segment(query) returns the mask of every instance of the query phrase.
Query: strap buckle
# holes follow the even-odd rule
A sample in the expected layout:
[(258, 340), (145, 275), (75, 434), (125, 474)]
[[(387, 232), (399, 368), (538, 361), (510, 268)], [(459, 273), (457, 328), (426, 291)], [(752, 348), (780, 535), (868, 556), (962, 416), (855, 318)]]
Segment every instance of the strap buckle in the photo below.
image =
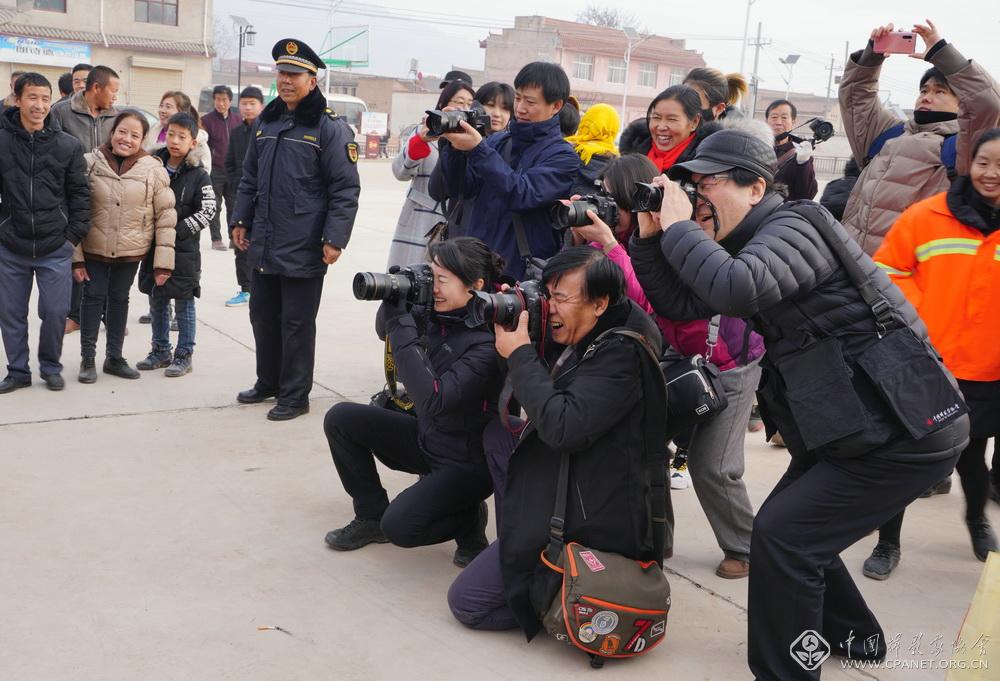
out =
[(887, 332), (887, 325), (892, 322), (892, 306), (890, 302), (883, 297), (879, 297), (870, 307), (876, 320), (876, 327), (879, 339), (883, 338)]

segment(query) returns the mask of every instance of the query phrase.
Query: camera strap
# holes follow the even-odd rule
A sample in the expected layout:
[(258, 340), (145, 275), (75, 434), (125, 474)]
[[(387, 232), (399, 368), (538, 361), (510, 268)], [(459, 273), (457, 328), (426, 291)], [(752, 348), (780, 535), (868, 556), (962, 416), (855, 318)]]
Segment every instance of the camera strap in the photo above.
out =
[[(523, 221), (519, 213), (515, 211), (511, 211), (514, 231), (519, 253), (522, 258), (526, 260), (532, 257), (525, 231)], [(506, 164), (513, 169), (511, 165), (512, 145), (512, 138), (509, 133), (507, 138), (503, 143), (503, 148), (502, 157)]]
[(400, 408), (408, 411), (413, 409), (414, 405), (413, 401), (404, 395), (399, 395), (398, 390), (396, 369), (389, 340), (386, 336), (384, 351), (384, 370), (387, 386), (391, 400)]

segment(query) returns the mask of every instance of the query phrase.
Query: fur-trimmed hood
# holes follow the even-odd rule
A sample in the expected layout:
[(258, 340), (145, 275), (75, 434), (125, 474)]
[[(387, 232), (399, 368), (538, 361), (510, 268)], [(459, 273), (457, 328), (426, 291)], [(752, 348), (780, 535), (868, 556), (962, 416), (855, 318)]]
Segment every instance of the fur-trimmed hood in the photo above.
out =
[[(300, 125), (315, 126), (327, 109), (327, 101), (318, 87), (310, 92), (299, 104), (294, 111), (295, 122)], [(266, 106), (259, 117), (264, 121), (272, 122), (282, 117), (288, 111), (287, 106), (278, 96)]]

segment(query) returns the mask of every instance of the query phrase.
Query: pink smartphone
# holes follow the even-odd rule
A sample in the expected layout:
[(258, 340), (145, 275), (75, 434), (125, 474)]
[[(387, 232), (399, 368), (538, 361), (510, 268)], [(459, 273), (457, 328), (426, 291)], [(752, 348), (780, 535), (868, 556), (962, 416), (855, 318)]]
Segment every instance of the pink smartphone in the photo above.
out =
[(916, 50), (916, 34), (912, 32), (891, 32), (875, 40), (873, 48), (874, 52), (884, 54), (914, 54)]

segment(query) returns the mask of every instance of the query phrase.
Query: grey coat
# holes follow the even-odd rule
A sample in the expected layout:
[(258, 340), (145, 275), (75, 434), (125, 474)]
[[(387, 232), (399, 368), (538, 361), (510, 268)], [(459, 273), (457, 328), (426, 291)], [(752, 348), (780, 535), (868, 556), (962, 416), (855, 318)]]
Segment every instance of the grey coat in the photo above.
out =
[(418, 160), (410, 159), (408, 151), (410, 138), (416, 133), (416, 129), (402, 141), (399, 152), (392, 164), (393, 173), (398, 180), (411, 182), (399, 217), (389, 252), (387, 267), (395, 265), (405, 266), (426, 261), (426, 233), (444, 218), (441, 204), (429, 196), (429, 182), (431, 174), (438, 162), (438, 146), (436, 141), (428, 142), (432, 152), (425, 158)]
[(107, 142), (110, 138), (112, 124), (122, 109), (114, 107), (99, 114), (96, 118), (91, 115), (89, 108), (84, 97), (84, 92), (79, 92), (68, 99), (55, 103), (51, 109), (51, 117), (56, 120), (62, 130), (78, 139), (83, 147), (84, 153), (90, 153)]

